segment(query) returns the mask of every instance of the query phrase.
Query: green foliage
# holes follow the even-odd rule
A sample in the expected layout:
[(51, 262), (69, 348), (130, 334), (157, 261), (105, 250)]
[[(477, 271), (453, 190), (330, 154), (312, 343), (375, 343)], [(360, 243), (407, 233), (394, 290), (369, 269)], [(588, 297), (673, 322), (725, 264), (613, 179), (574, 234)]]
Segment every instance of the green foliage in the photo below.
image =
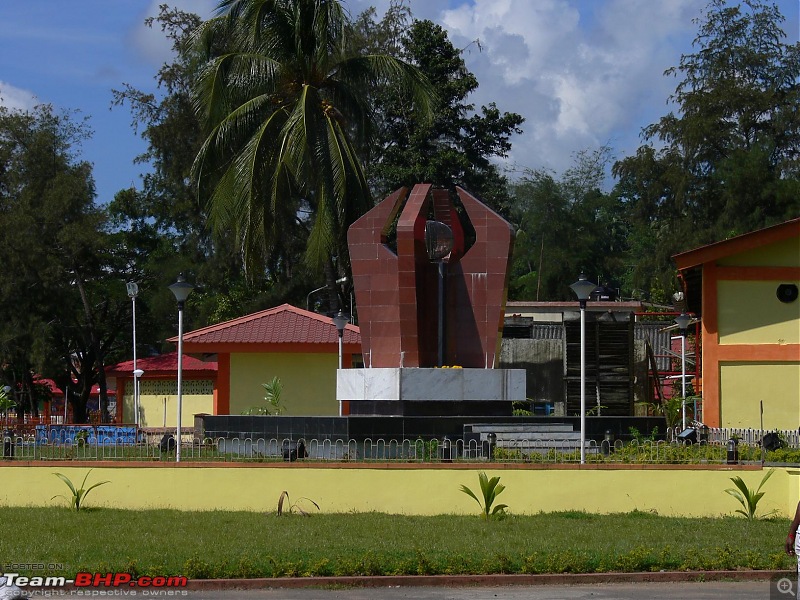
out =
[[(800, 449), (784, 447), (772, 451), (768, 451), (765, 458), (767, 462), (791, 464), (800, 464)], [(740, 445), (739, 450), (740, 460), (743, 456), (743, 449)], [(756, 449), (754, 453), (760, 454), (760, 449)], [(756, 458), (751, 459), (756, 461)]]
[(39, 105), (28, 111), (10, 110), (0, 105), (0, 230), (0, 260), (4, 275), (0, 285), (0, 361), (3, 383), (14, 387), (18, 411), (36, 415), (38, 392), (33, 373), (53, 378), (62, 389), (69, 383), (75, 422), (85, 422), (85, 407), (93, 384), (99, 384), (101, 408), (107, 410), (108, 400), (103, 369), (121, 331), (129, 329), (129, 320), (123, 317), (131, 304), (120, 284), (127, 266), (115, 252), (103, 207), (95, 203), (91, 164), (80, 160), (80, 146), (92, 135), (85, 119), (74, 113), (59, 111), (48, 105)]
[[(265, 528), (263, 516), (252, 512), (151, 510), (133, 511), (104, 508), (102, 528), (97, 526), (97, 515), (85, 510), (66, 518), (66, 508), (4, 507), (3, 516), (19, 528), (15, 535), (0, 538), (0, 556), (35, 554), (37, 561), (65, 564), (65, 571), (51, 574), (71, 577), (76, 570), (135, 573), (150, 576), (180, 573), (189, 577), (227, 578), (436, 574), (537, 573), (597, 573), (629, 570), (646, 572), (681, 571), (774, 569), (789, 570), (797, 563), (774, 544), (785, 536), (785, 519), (749, 521), (739, 518), (687, 518), (665, 517), (642, 511), (607, 515), (572, 512), (512, 515), (488, 528), (482, 520), (469, 516), (448, 515), (420, 517), (374, 513), (318, 514), (312, 519), (273, 518)], [(234, 548), (218, 542), (233, 531), (248, 531), (249, 544)], [(51, 539), (80, 539), (80, 561), (75, 563), (75, 551), (66, 544), (51, 544)], [(113, 554), (108, 551), (108, 539), (116, 540)], [(746, 545), (725, 541), (747, 539)]]
[(247, 415), (281, 415), (285, 410), (285, 406), (283, 405), (281, 396), (283, 388), (282, 382), (280, 378), (276, 376), (270, 382), (261, 384), (265, 391), (265, 398), (266, 406), (259, 406), (251, 408), (241, 413)]
[(726, 489), (725, 492), (737, 499), (743, 508), (736, 510), (736, 513), (742, 514), (747, 520), (751, 521), (757, 518), (762, 518), (771, 516), (777, 513), (777, 509), (762, 517), (756, 517), (757, 506), (765, 493), (760, 490), (766, 482), (774, 473), (774, 469), (770, 469), (763, 477), (758, 487), (755, 491), (750, 490), (742, 478), (738, 476), (730, 478), (738, 489)]
[(378, 85), (390, 82), (413, 93), (418, 118), (428, 116), (436, 92), (416, 68), (391, 56), (359, 54), (354, 47), (353, 25), (340, 1), (312, 2), (301, 0), (226, 0), (220, 3), (219, 16), (203, 23), (196, 33), (196, 47), (205, 61), (192, 91), (205, 136), (193, 167), (202, 198), (209, 198), (209, 216), (216, 233), (235, 238), (249, 273), (262, 272), (292, 233), (306, 241), (306, 264), (320, 271), (326, 267), (329, 283), (333, 283), (333, 256), (346, 256), (346, 228), (373, 204), (357, 148), (372, 132), (370, 94)]
[(484, 471), (479, 474), (479, 481), (482, 499), (479, 499), (477, 495), (469, 488), (465, 485), (461, 485), (460, 490), (474, 499), (478, 503), (482, 510), (481, 517), (485, 520), (490, 520), (494, 518), (502, 518), (506, 516), (507, 505), (503, 504), (494, 504), (496, 499), (505, 488), (505, 486), (499, 483), (500, 477), (492, 477), (490, 480)]
[[(574, 296), (568, 286), (582, 270), (603, 278), (598, 283), (619, 287), (627, 268), (624, 258), (627, 247), (628, 224), (624, 206), (618, 198), (602, 191), (611, 152), (607, 146), (594, 150), (577, 152), (574, 165), (558, 176), (545, 169), (526, 170), (524, 175), (511, 186), (513, 200), (509, 218), (518, 226), (510, 275), (509, 298), (549, 301), (572, 300)], [(570, 244), (562, 243), (569, 238)]]
[(665, 72), (680, 79), (671, 99), (678, 108), (644, 130), (645, 143), (634, 155), (615, 163), (612, 173), (619, 179), (614, 192), (630, 207), (631, 233), (629, 237), (632, 268), (630, 276), (631, 286), (650, 291), (654, 301), (667, 301), (675, 287), (671, 255), (792, 218), (800, 212), (800, 180), (796, 156), (800, 140), (800, 121), (796, 108), (800, 100), (800, 43), (788, 44), (781, 28), (784, 20), (776, 5), (760, 0), (733, 3), (726, 0), (711, 0), (701, 18), (697, 20), (698, 30), (692, 52), (682, 56), (678, 65)]
[(285, 513), (290, 515), (296, 513), (307, 517), (311, 515), (301, 507), (301, 502), (304, 501), (310, 502), (319, 512), (320, 508), (319, 505), (314, 501), (306, 497), (299, 498), (295, 503), (291, 503), (288, 491), (284, 490), (280, 496), (277, 505), (277, 516), (283, 516)]
[(380, 198), (400, 187), (425, 182), (444, 187), (463, 186), (503, 213), (507, 210), (508, 195), (506, 179), (492, 160), (496, 157), (506, 157), (511, 147), (510, 137), (521, 132), (522, 117), (515, 113), (501, 112), (493, 101), (477, 109), (468, 99), (479, 86), (476, 76), (467, 69), (463, 57), (464, 50), (456, 48), (449, 39), (446, 29), (428, 20), (414, 20), (409, 7), (401, 1), (394, 0), (382, 21), (376, 23), (374, 11), (362, 14), (357, 22), (357, 32), (367, 52), (378, 52), (404, 59), (418, 67), (438, 93), (431, 120), (423, 121), (413, 115), (414, 97), (403, 88), (387, 88), (376, 91), (374, 102), (378, 124), (376, 141), (366, 147), (367, 174), (371, 186)]
[(415, 440), (415, 458), (419, 461), (427, 462), (433, 460), (438, 460), (438, 455), (440, 443), (439, 440), (434, 439), (426, 441), (421, 439)]
[(598, 404), (594, 404), (594, 405), (586, 409), (586, 416), (598, 416), (602, 415), (602, 410), (608, 408), (607, 406)]
[(665, 417), (667, 430), (669, 430), (677, 426), (681, 423), (682, 415), (682, 411), (684, 399), (679, 396), (673, 396), (660, 403), (654, 403), (654, 412)]
[(512, 404), (512, 414), (515, 416), (530, 416), (533, 414), (532, 409), (532, 400), (529, 399), (525, 401), (514, 401)]
[(657, 441), (658, 437), (658, 427), (654, 427), (649, 435), (646, 435), (642, 433), (635, 427), (630, 426), (629, 429), (629, 433), (632, 439), (637, 443), (653, 442)]
[(58, 477), (67, 485), (71, 493), (71, 498), (69, 499), (62, 495), (53, 496), (50, 500), (60, 497), (66, 499), (70, 504), (71, 508), (74, 508), (76, 512), (81, 510), (84, 506), (84, 502), (89, 493), (94, 489), (109, 482), (105, 481), (97, 482), (86, 489), (86, 482), (92, 469), (90, 469), (87, 473), (79, 488), (76, 488), (68, 477), (60, 473), (53, 473)]
[(89, 436), (89, 432), (85, 429), (81, 429), (75, 433), (73, 440), (75, 445), (80, 446), (85, 446)]
[[(6, 391), (0, 386), (0, 412), (2, 412), (4, 419), (3, 425), (7, 426), (8, 411), (15, 407), (16, 404), (12, 396), (6, 393)], [(4, 432), (0, 432), (0, 436), (1, 434)]]

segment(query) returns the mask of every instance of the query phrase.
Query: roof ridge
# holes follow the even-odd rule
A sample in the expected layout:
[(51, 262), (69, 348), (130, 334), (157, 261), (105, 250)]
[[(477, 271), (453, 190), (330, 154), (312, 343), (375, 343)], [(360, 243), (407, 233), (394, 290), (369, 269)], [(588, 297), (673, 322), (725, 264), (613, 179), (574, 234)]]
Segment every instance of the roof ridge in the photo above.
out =
[[(271, 314), (276, 314), (281, 311), (286, 309), (286, 307), (293, 308), (297, 308), (287, 303), (278, 306), (253, 313), (225, 321), (188, 332), (183, 333), (184, 340), (191, 335), (203, 334), (221, 330), (235, 325), (239, 325)], [(177, 338), (177, 336), (172, 337)]]
[[(287, 303), (281, 305), (225, 321), (217, 324), (211, 325), (182, 334), (184, 341), (207, 334), (216, 332), (246, 324), (253, 321), (269, 316), (276, 315), (282, 312), (288, 312), (307, 319), (311, 319), (325, 325), (333, 325), (331, 318), (318, 313), (306, 310)], [(355, 325), (348, 323), (344, 329), (358, 334), (359, 330)], [(168, 341), (177, 339), (177, 336), (172, 336)]]

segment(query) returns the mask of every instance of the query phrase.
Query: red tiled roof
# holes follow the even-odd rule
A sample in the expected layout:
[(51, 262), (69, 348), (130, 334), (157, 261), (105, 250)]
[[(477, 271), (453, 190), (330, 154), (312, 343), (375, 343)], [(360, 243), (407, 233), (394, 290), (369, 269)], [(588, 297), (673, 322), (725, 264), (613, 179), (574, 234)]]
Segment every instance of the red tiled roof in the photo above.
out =
[[(338, 344), (338, 332), (331, 318), (286, 304), (277, 307), (197, 330), (184, 334), (183, 341), (195, 344), (216, 344), (220, 343), (253, 344)], [(359, 327), (349, 324), (344, 329), (343, 344), (361, 344)], [(177, 342), (176, 337), (168, 341)]]
[[(174, 374), (177, 370), (177, 352), (137, 359), (137, 368), (144, 370), (144, 378), (160, 374)], [(217, 362), (206, 362), (188, 355), (184, 354), (182, 368), (184, 373), (200, 372), (217, 373)], [(131, 375), (133, 371), (133, 361), (130, 360), (106, 367), (106, 374), (110, 376)]]
[(36, 377), (32, 383), (36, 384), (46, 385), (52, 395), (63, 395), (63, 392), (56, 384), (53, 379)]
[[(40, 384), (45, 385), (53, 396), (63, 396), (64, 392), (56, 384), (51, 378), (37, 378), (34, 380), (34, 384)], [(90, 393), (91, 396), (98, 396), (100, 392), (99, 384), (94, 384)], [(107, 388), (107, 395), (116, 395), (116, 391), (112, 388)]]

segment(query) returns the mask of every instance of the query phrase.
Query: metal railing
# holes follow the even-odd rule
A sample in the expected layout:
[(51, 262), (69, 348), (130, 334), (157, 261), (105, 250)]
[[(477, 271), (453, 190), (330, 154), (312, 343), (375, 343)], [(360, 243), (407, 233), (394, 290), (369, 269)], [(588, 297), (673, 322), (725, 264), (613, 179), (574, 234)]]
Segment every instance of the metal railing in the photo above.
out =
[[(581, 447), (573, 440), (502, 439), (491, 445), (486, 441), (452, 439), (349, 439), (257, 438), (245, 437), (196, 439), (190, 432), (181, 435), (181, 460), (209, 462), (267, 462), (296, 461), (324, 463), (360, 462), (437, 463), (485, 463), (490, 462), (560, 464), (579, 463)], [(41, 440), (32, 435), (3, 436), (2, 459), (10, 461), (175, 461), (175, 438), (139, 437), (135, 443), (121, 443), (116, 440), (74, 438), (66, 440)], [(709, 438), (693, 444), (649, 440), (586, 442), (586, 463), (595, 464), (723, 464), (732, 461), (726, 444)], [(760, 462), (762, 457), (760, 445), (739, 442), (736, 461), (745, 462)]]

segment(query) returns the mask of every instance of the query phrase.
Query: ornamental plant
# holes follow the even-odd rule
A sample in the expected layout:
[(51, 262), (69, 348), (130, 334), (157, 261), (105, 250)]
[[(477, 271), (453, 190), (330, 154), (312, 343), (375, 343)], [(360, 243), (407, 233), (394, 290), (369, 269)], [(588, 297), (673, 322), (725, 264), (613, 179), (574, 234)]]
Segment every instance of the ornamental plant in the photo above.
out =
[(497, 497), (506, 487), (499, 483), (499, 477), (488, 478), (485, 472), (479, 473), (479, 481), (483, 500), (479, 499), (477, 495), (469, 488), (462, 484), (460, 490), (474, 499), (478, 503), (482, 510), (481, 517), (485, 520), (489, 520), (506, 516), (507, 505), (503, 504), (494, 505)]
[(97, 487), (110, 482), (108, 481), (103, 481), (93, 484), (87, 489), (85, 485), (92, 468), (87, 473), (79, 489), (75, 487), (68, 477), (60, 473), (53, 473), (58, 477), (67, 485), (72, 495), (71, 500), (62, 495), (57, 495), (52, 497), (51, 500), (61, 496), (63, 498), (70, 502), (71, 507), (78, 511), (82, 508), (85, 499), (89, 492)]
[(747, 519), (751, 521), (760, 518), (767, 518), (777, 513), (777, 510), (773, 510), (762, 517), (756, 517), (756, 512), (758, 503), (765, 493), (760, 490), (766, 482), (774, 473), (774, 469), (770, 469), (762, 479), (760, 484), (755, 491), (751, 491), (745, 483), (742, 478), (738, 476), (730, 478), (738, 489), (726, 489), (725, 492), (734, 497), (739, 501), (743, 508), (734, 512), (741, 514)]

